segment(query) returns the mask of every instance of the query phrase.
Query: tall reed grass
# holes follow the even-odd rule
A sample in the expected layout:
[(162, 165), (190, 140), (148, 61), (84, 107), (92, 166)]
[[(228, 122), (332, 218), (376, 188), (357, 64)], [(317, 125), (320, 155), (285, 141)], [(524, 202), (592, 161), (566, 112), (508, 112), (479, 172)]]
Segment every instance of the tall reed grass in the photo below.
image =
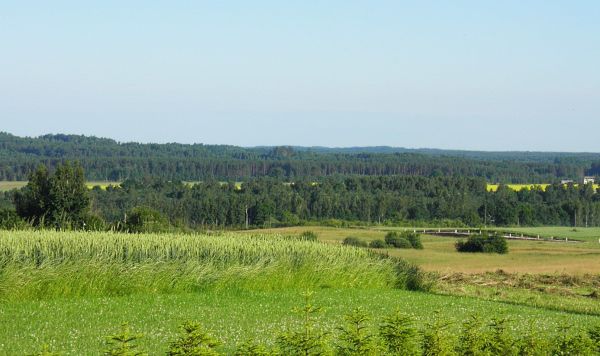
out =
[(375, 288), (410, 287), (411, 266), (401, 261), (383, 258), (364, 249), (291, 239), (285, 236), (259, 235), (248, 236), (232, 233), (209, 235), (147, 234), (128, 234), (104, 232), (4, 231), (0, 231), (0, 299), (7, 300), (89, 295), (122, 295), (134, 293), (154, 293), (193, 292), (207, 289), (232, 288), (263, 290), (321, 288)]

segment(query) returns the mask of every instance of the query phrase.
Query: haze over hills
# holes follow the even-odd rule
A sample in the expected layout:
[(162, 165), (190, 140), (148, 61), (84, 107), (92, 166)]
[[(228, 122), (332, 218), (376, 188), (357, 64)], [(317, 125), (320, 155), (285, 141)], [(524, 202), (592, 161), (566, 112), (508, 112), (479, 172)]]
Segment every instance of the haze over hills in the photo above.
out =
[(600, 153), (540, 152), (496, 152), (449, 150), (425, 148), (416, 149), (384, 146), (366, 147), (322, 147), (276, 146), (243, 147), (228, 145), (183, 144), (175, 143), (158, 144), (152, 143), (119, 142), (113, 139), (79, 135), (50, 134), (37, 137), (21, 137), (6, 133), (0, 133), (0, 180), (25, 180), (30, 172), (38, 165), (43, 163), (51, 167), (64, 160), (75, 160), (80, 162), (86, 171), (88, 180), (119, 180), (150, 175), (168, 179), (195, 180), (209, 179), (236, 180), (262, 176), (291, 177), (316, 177), (334, 175), (405, 175), (438, 176), (463, 175), (483, 178), (489, 181), (509, 183), (532, 183), (553, 182), (564, 178), (579, 179), (585, 175), (596, 175), (600, 173)]

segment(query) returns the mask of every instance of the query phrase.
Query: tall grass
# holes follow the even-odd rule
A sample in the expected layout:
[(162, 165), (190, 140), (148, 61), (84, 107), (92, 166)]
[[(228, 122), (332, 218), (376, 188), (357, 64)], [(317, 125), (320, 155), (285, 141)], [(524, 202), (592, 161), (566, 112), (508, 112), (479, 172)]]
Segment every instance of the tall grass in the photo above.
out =
[(206, 289), (233, 288), (260, 290), (273, 290), (287, 288), (377, 288), (406, 287), (406, 274), (410, 266), (400, 261), (379, 257), (367, 250), (291, 239), (284, 236), (224, 234), (208, 235), (144, 234), (137, 235), (103, 232), (3, 231), (0, 234), (0, 299), (6, 300), (88, 295), (122, 295), (140, 292), (147, 293), (192, 292)]

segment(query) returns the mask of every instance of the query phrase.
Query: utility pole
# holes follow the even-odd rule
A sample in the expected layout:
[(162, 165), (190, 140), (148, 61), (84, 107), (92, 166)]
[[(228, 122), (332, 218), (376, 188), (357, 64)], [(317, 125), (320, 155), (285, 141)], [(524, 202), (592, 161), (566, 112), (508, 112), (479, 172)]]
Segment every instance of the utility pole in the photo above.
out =
[(245, 209), (245, 227), (246, 231), (248, 229), (249, 221), (248, 211), (248, 207), (246, 204)]

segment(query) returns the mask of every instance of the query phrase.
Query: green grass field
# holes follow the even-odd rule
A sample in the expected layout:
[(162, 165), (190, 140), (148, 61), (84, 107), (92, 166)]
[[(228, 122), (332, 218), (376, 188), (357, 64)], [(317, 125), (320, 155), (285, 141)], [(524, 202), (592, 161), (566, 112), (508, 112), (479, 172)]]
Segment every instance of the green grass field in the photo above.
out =
[[(573, 273), (579, 273), (587, 266), (600, 276), (599, 248), (588, 242), (577, 245), (552, 243), (511, 241), (509, 255), (466, 255), (453, 252), (454, 239), (428, 236), (423, 237), (424, 250), (385, 250), (380, 252), (419, 263), (439, 279), (445, 269), (453, 274), (442, 283), (438, 281), (431, 292), (414, 292), (396, 288), (407, 266), (382, 257), (366, 249), (341, 246), (340, 241), (350, 234), (367, 240), (384, 237), (385, 231), (373, 229), (344, 229), (310, 227), (222, 233), (206, 235), (137, 234), (32, 231), (0, 232), (0, 355), (32, 354), (44, 344), (65, 355), (100, 354), (104, 348), (104, 336), (114, 334), (122, 322), (129, 322), (135, 331), (146, 335), (142, 345), (153, 355), (164, 354), (169, 341), (174, 338), (180, 324), (186, 320), (199, 320), (223, 342), (222, 353), (232, 353), (237, 345), (249, 338), (271, 345), (279, 333), (299, 326), (302, 320), (291, 310), (303, 304), (302, 291), (315, 291), (314, 304), (324, 308), (317, 321), (320, 327), (335, 334), (345, 314), (360, 306), (373, 317), (372, 327), (384, 315), (400, 310), (412, 316), (421, 328), (436, 317), (450, 323), (451, 332), (456, 334), (461, 323), (474, 313), (488, 320), (494, 317), (507, 317), (510, 321), (510, 333), (516, 336), (533, 329), (551, 338), (564, 325), (586, 328), (600, 323), (600, 302), (593, 298), (542, 291), (547, 285), (563, 287), (565, 293), (587, 292), (600, 287), (600, 281), (568, 277), (547, 282), (546, 277), (523, 279), (520, 275), (494, 274), (487, 277), (480, 272), (504, 267), (520, 271), (531, 269), (540, 273), (547, 270), (544, 264), (559, 264)], [(297, 234), (307, 230), (315, 231), (324, 243), (297, 240)], [(519, 283), (528, 287), (512, 288)]]
[[(129, 322), (135, 330), (145, 334), (144, 344), (152, 355), (164, 354), (168, 343), (175, 335), (178, 325), (185, 320), (199, 320), (228, 346), (222, 350), (231, 353), (233, 347), (249, 338), (271, 344), (279, 332), (300, 324), (299, 317), (292, 312), (293, 308), (302, 304), (303, 300), (299, 293), (294, 291), (260, 292), (254, 291), (233, 293), (224, 291), (188, 294), (132, 295), (123, 297), (60, 299), (45, 301), (31, 301), (3, 303), (0, 315), (0, 353), (7, 355), (32, 353), (43, 344), (48, 344), (52, 350), (62, 350), (66, 355), (99, 354), (103, 348), (103, 335), (114, 334), (121, 322)], [(494, 316), (505, 316), (511, 319), (511, 333), (518, 334), (534, 327), (539, 331), (551, 335), (562, 325), (567, 323), (579, 326), (588, 326), (600, 323), (600, 317), (552, 311), (468, 298), (437, 295), (397, 290), (333, 289), (318, 289), (313, 302), (325, 309), (319, 319), (323, 329), (335, 332), (335, 326), (341, 322), (342, 316), (360, 305), (375, 318), (399, 309), (415, 317), (419, 325), (432, 319), (436, 310), (440, 317), (452, 323), (452, 327), (455, 331), (461, 322), (475, 312), (489, 319)]]
[[(570, 228), (524, 228), (521, 232), (534, 234), (548, 232), (555, 236), (572, 236), (586, 241), (581, 243), (572, 243), (533, 241), (508, 241), (510, 253), (505, 255), (489, 254), (467, 254), (455, 252), (454, 245), (458, 238), (449, 237), (427, 236), (422, 237), (424, 250), (404, 249), (383, 249), (382, 252), (390, 255), (404, 258), (418, 265), (426, 270), (447, 273), (451, 272), (478, 273), (493, 271), (500, 269), (508, 272), (531, 273), (564, 273), (583, 274), (587, 273), (600, 274), (600, 246), (595, 236), (600, 233), (600, 228), (579, 229), (573, 236)], [(321, 241), (338, 245), (345, 237), (354, 236), (369, 241), (376, 239), (383, 239), (387, 231), (396, 229), (352, 228), (306, 227), (293, 227), (260, 231), (275, 233), (297, 234), (307, 230), (314, 231)]]

